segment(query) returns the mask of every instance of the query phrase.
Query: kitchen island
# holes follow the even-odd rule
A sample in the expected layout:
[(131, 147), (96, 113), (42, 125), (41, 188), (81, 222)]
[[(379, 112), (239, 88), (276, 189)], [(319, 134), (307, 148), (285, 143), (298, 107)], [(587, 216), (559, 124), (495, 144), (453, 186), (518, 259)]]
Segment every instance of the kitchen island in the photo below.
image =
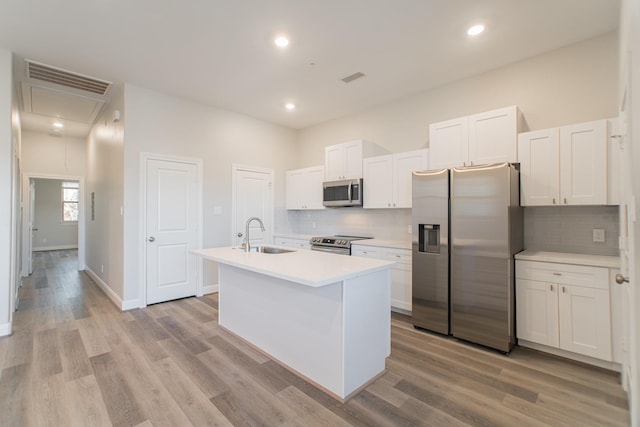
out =
[(225, 247), (196, 250), (192, 253), (219, 263), (219, 325), (250, 343), (287, 368), (302, 376), (343, 402), (385, 371), (385, 361), (390, 353), (390, 269), (394, 262), (302, 250), (278, 254), (247, 252), (238, 248)]

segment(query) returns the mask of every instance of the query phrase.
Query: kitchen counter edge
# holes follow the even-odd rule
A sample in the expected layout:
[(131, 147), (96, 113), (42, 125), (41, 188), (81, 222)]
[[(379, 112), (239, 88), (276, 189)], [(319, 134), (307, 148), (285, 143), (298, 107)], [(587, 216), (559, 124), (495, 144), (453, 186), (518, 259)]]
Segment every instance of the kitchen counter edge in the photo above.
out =
[(594, 255), (569, 253), (551, 252), (526, 250), (515, 255), (515, 260), (523, 260), (543, 262), (548, 262), (568, 264), (610, 268), (620, 268), (620, 258), (616, 256)]

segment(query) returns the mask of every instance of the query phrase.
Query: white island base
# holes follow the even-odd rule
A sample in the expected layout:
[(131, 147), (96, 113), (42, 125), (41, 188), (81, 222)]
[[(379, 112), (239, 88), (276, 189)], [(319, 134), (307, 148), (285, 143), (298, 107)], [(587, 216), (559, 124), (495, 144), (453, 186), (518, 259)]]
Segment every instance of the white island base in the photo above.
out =
[(232, 266), (221, 264), (219, 268), (219, 324), (264, 352), (289, 369), (302, 376), (341, 401), (345, 401), (385, 371), (385, 361), (390, 353), (390, 305), (389, 288), (390, 274), (387, 268), (319, 287), (312, 287)]

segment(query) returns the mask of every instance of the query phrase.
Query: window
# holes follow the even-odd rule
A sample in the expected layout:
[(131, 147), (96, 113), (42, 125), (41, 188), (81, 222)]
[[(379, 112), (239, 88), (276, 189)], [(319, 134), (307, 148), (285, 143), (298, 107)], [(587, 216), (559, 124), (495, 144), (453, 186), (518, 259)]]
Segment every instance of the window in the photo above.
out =
[(62, 218), (63, 222), (78, 222), (79, 200), (79, 183), (71, 181), (62, 181)]

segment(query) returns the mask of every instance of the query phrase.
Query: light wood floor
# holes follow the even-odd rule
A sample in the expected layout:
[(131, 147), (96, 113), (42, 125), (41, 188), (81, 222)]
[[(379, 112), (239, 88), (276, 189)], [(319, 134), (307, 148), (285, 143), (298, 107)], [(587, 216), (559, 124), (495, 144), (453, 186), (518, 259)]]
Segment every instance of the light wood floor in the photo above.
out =
[(508, 356), (415, 330), (406, 316), (392, 316), (392, 353), (387, 362), (388, 372), (344, 405), (339, 403), (217, 327), (217, 295), (175, 301), (121, 313), (85, 274), (77, 272), (76, 251), (37, 252), (35, 273), (25, 281), (20, 293), (22, 301), (14, 322), (14, 335), (0, 339), (0, 426), (104, 426), (189, 426), (227, 425), (246, 426), (535, 426), (629, 426), (626, 400), (616, 374), (520, 348)]

